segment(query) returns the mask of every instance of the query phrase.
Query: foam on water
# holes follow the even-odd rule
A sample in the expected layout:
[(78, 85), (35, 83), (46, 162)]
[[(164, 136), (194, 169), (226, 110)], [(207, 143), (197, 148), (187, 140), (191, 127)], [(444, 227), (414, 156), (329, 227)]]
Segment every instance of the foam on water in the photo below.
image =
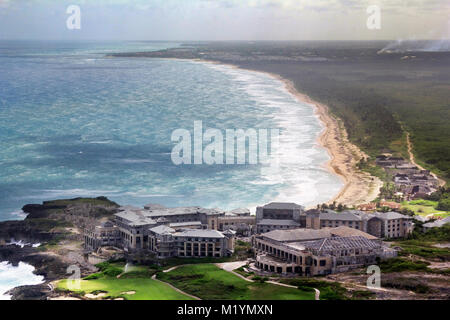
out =
[[(279, 148), (275, 156), (278, 161), (279, 169), (263, 168), (261, 172), (261, 179), (250, 183), (257, 185), (282, 185), (273, 201), (295, 202), (307, 205), (328, 201), (334, 195), (338, 193), (341, 187), (336, 177), (327, 171), (324, 164), (329, 160), (329, 156), (325, 149), (317, 143), (318, 137), (324, 129), (318, 117), (315, 113), (312, 105), (300, 102), (288, 91), (284, 83), (276, 78), (264, 73), (252, 72), (235, 68), (230, 66), (213, 64), (205, 64), (210, 67), (232, 76), (235, 82), (239, 84), (257, 104), (272, 109), (272, 114), (275, 126), (282, 129), (279, 144)], [(329, 179), (331, 183), (327, 184), (327, 189), (319, 189), (325, 179)]]
[(4, 294), (8, 291), (18, 286), (27, 285), (35, 285), (43, 283), (44, 277), (33, 274), (34, 267), (28, 264), (21, 262), (15, 267), (11, 264), (5, 261), (0, 263), (0, 300), (10, 300), (11, 296)]
[[(311, 106), (297, 101), (287, 90), (283, 82), (267, 74), (233, 68), (228, 66), (186, 61), (151, 59), (106, 58), (95, 52), (136, 51), (136, 45), (117, 44), (115, 51), (112, 43), (96, 46), (76, 44), (71, 52), (69, 45), (53, 48), (35, 46), (30, 49), (15, 48), (32, 54), (14, 58), (11, 49), (6, 58), (0, 53), (0, 98), (0, 134), (2, 138), (0, 177), (0, 220), (18, 218), (10, 213), (17, 212), (25, 204), (61, 198), (106, 196), (119, 203), (140, 206), (150, 202), (173, 206), (195, 205), (228, 209), (257, 206), (270, 201), (293, 201), (307, 206), (330, 200), (342, 186), (340, 179), (324, 169), (324, 165), (329, 159), (329, 154), (316, 141), (323, 129)], [(171, 134), (176, 129), (187, 129), (192, 131), (195, 120), (203, 121), (204, 128), (231, 129), (280, 129), (280, 142), (277, 154), (279, 170), (258, 165), (224, 165), (176, 166), (169, 160), (172, 147)]]

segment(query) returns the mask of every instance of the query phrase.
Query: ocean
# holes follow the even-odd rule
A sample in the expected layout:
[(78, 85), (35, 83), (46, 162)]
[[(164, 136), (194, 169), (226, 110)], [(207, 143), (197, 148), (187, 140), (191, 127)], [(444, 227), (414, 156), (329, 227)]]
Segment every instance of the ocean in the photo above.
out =
[[(180, 43), (149, 42), (53, 42), (0, 41), (0, 220), (20, 219), (24, 217), (21, 207), (26, 204), (64, 198), (105, 196), (121, 204), (140, 206), (149, 203), (157, 203), (169, 206), (199, 206), (229, 210), (242, 207), (251, 208), (273, 201), (290, 201), (309, 206), (330, 200), (343, 186), (342, 181), (324, 166), (330, 155), (316, 142), (323, 128), (312, 106), (297, 101), (286, 89), (281, 81), (267, 74), (237, 69), (230, 66), (183, 60), (136, 58), (109, 58), (106, 53), (157, 50), (180, 46)], [(175, 165), (171, 159), (171, 152), (175, 144), (170, 138), (175, 129), (193, 130), (194, 121), (202, 121), (204, 129), (215, 128), (224, 132), (228, 129), (280, 129), (280, 139), (278, 152), (279, 170), (272, 172), (260, 164), (222, 165)]]
[[(229, 66), (191, 61), (135, 58), (108, 58), (107, 53), (157, 50), (180, 46), (180, 43), (148, 42), (76, 42), (41, 42), (1, 41), (0, 47), (0, 220), (23, 219), (22, 205), (63, 198), (106, 196), (122, 205), (127, 204), (141, 206), (147, 203), (157, 203), (169, 206), (199, 206), (229, 210), (237, 208), (253, 208), (271, 201), (291, 201), (308, 206), (327, 201), (337, 194), (342, 186), (341, 180), (326, 170), (325, 163), (330, 159), (327, 151), (318, 144), (317, 140), (323, 128), (312, 106), (297, 101), (286, 89), (281, 81), (267, 74), (237, 69)], [(280, 129), (278, 152), (272, 155), (279, 162), (277, 171), (260, 164), (220, 165), (175, 165), (171, 159), (171, 152), (176, 143), (170, 137), (176, 129), (193, 130), (194, 121), (202, 121), (203, 129), (214, 128), (223, 132), (227, 129)], [(0, 299), (8, 299), (5, 291), (20, 285), (42, 283), (42, 277), (34, 275), (32, 266), (22, 263), (15, 267), (5, 261), (0, 263)]]
[(28, 264), (21, 262), (16, 266), (13, 265), (6, 262), (0, 262), (0, 300), (8, 300), (12, 297), (6, 294), (7, 291), (19, 286), (26, 285), (35, 285), (43, 283), (44, 278), (43, 276), (35, 275), (33, 272), (35, 268)]

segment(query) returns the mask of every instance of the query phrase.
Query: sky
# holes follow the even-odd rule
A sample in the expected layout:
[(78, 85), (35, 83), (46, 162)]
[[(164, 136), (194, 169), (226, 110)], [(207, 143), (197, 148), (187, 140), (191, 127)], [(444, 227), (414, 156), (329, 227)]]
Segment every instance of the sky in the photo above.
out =
[[(385, 40), (450, 39), (450, 0), (133, 0), (0, 0), (0, 39), (102, 40), (308, 40)], [(81, 13), (81, 29), (67, 29), (66, 22), (70, 15), (65, 12), (70, 5), (78, 5)], [(371, 5), (377, 5), (380, 9), (380, 29), (369, 29), (366, 24), (370, 15), (366, 10)]]

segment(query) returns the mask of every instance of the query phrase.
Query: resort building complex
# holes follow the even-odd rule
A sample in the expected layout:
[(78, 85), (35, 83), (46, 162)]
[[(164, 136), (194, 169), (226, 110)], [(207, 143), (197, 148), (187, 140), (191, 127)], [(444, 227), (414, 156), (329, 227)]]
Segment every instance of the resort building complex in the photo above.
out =
[(334, 227), (345, 226), (363, 231), (379, 238), (398, 238), (405, 237), (413, 231), (414, 224), (411, 217), (394, 212), (378, 212), (368, 213), (356, 210), (349, 210), (341, 212), (337, 212), (332, 210), (318, 210), (314, 209), (306, 211), (301, 206), (291, 203), (271, 203), (262, 207), (258, 207), (256, 211), (256, 226), (258, 233), (263, 233), (274, 230), (285, 230), (302, 228), (311, 229), (319, 229), (329, 227)]
[(112, 221), (108, 221), (85, 232), (85, 246), (88, 251), (93, 251), (106, 246), (113, 246), (128, 252), (149, 252), (158, 258), (181, 257), (222, 257), (231, 255), (234, 251), (234, 242), (237, 235), (251, 238), (255, 254), (255, 266), (263, 272), (294, 273), (305, 275), (318, 275), (338, 272), (368, 264), (373, 264), (376, 260), (396, 256), (396, 251), (385, 245), (381, 239), (406, 237), (414, 228), (410, 217), (394, 212), (376, 212), (370, 213), (354, 210), (339, 212), (328, 210), (306, 210), (296, 203), (279, 203), (273, 202), (256, 209), (256, 216), (251, 215), (248, 209), (238, 209), (228, 212), (197, 207), (168, 208), (160, 205), (150, 204), (140, 208), (127, 206), (119, 208)]
[(250, 215), (249, 211), (245, 209), (238, 209), (230, 212), (220, 211), (216, 209), (207, 209), (196, 207), (167, 208), (160, 205), (151, 204), (143, 207), (145, 209), (127, 206), (119, 208), (119, 212), (114, 215), (114, 221), (105, 223), (85, 232), (85, 245), (87, 249), (95, 250), (103, 246), (115, 246), (128, 251), (146, 250), (154, 253), (159, 257), (184, 256), (206, 256), (220, 257), (232, 254), (234, 246), (233, 240), (236, 233), (243, 235), (252, 235), (255, 223), (255, 217)]
[(385, 245), (378, 238), (358, 230), (342, 226), (337, 228), (311, 229), (277, 230), (255, 236), (253, 243), (256, 255), (256, 267), (265, 272), (288, 274), (292, 273), (309, 276), (322, 275), (345, 271), (367, 265), (374, 264), (380, 259), (395, 257), (397, 252)]

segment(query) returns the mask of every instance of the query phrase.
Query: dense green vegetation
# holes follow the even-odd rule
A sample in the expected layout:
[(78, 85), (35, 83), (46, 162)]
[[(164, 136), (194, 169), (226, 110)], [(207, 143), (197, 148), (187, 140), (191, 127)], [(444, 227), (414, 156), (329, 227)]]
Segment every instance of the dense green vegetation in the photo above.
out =
[[(95, 294), (102, 293), (106, 294), (100, 298), (105, 299), (111, 299), (122, 298), (128, 300), (191, 300), (192, 298), (178, 292), (166, 284), (160, 282), (150, 278), (156, 271), (144, 266), (133, 266), (129, 268), (128, 272), (124, 273), (124, 265), (120, 263), (109, 263), (105, 262), (97, 265), (100, 271), (83, 279), (80, 284), (81, 289), (69, 290), (68, 280), (62, 280), (58, 282), (57, 290), (81, 296), (88, 294)], [(116, 277), (121, 274), (120, 278)]]
[[(371, 42), (336, 43), (291, 42), (289, 43), (274, 43), (208, 44), (206, 48), (236, 53), (244, 57), (253, 56), (247, 61), (218, 59), (245, 67), (278, 74), (292, 81), (298, 90), (329, 106), (331, 111), (342, 120), (351, 140), (372, 156), (382, 151), (392, 151), (407, 157), (406, 135), (404, 131), (409, 131), (416, 160), (422, 165), (432, 170), (448, 181), (450, 180), (450, 110), (449, 93), (450, 55), (446, 53), (428, 53), (424, 52), (385, 54), (377, 54), (378, 50), (384, 47), (385, 43)], [(294, 59), (290, 61), (276, 61), (272, 56)], [(306, 58), (300, 61), (293, 61), (299, 56)]]
[(246, 281), (231, 273), (223, 270), (212, 264), (198, 264), (196, 265), (188, 265), (182, 266), (168, 273), (159, 273), (157, 277), (161, 280), (170, 283), (176, 287), (188, 293), (204, 299), (210, 299), (215, 300), (219, 299), (230, 300), (265, 300), (269, 299), (292, 300), (314, 300), (314, 292), (295, 289), (262, 282), (252, 282)]
[(401, 258), (395, 258), (382, 261), (378, 264), (382, 272), (387, 272), (385, 273), (393, 272), (416, 271), (427, 271), (429, 263), (422, 261), (411, 261)]
[(428, 293), (432, 291), (430, 287), (420, 282), (420, 280), (413, 278), (408, 278), (402, 277), (404, 278), (400, 278), (388, 279), (386, 280), (382, 278), (381, 282), (381, 286), (385, 288), (392, 288), (401, 290), (405, 290), (412, 291), (416, 293)]
[(55, 206), (66, 206), (68, 205), (84, 203), (93, 205), (104, 206), (119, 206), (118, 204), (110, 200), (103, 196), (99, 196), (101, 197), (93, 198), (79, 198), (69, 199), (57, 200), (47, 201), (43, 202), (43, 205), (48, 207)]
[(446, 211), (450, 211), (450, 188), (446, 188), (442, 187), (437, 191), (435, 192), (428, 197), (429, 200), (433, 201), (437, 201), (437, 204), (436, 209)]
[(420, 232), (416, 230), (413, 232), (409, 240), (406, 240), (401, 243), (409, 243), (413, 241), (422, 242), (420, 243), (431, 242), (450, 242), (450, 224), (447, 224), (439, 228), (433, 228), (425, 233)]
[(445, 217), (449, 215), (449, 210), (440, 210), (439, 203), (438, 201), (435, 201), (419, 199), (420, 200), (406, 201), (402, 202), (402, 208), (405, 209), (409, 210), (413, 212), (417, 215), (426, 216), (430, 214), (436, 215), (440, 216)]
[(450, 249), (446, 248), (440, 248), (435, 246), (437, 243), (450, 241), (450, 224), (447, 224), (440, 228), (433, 228), (425, 233), (415, 230), (410, 237), (406, 240), (395, 242), (395, 245), (399, 246), (403, 249), (398, 253), (402, 256), (406, 256), (413, 255), (428, 259), (440, 261), (450, 261)]

